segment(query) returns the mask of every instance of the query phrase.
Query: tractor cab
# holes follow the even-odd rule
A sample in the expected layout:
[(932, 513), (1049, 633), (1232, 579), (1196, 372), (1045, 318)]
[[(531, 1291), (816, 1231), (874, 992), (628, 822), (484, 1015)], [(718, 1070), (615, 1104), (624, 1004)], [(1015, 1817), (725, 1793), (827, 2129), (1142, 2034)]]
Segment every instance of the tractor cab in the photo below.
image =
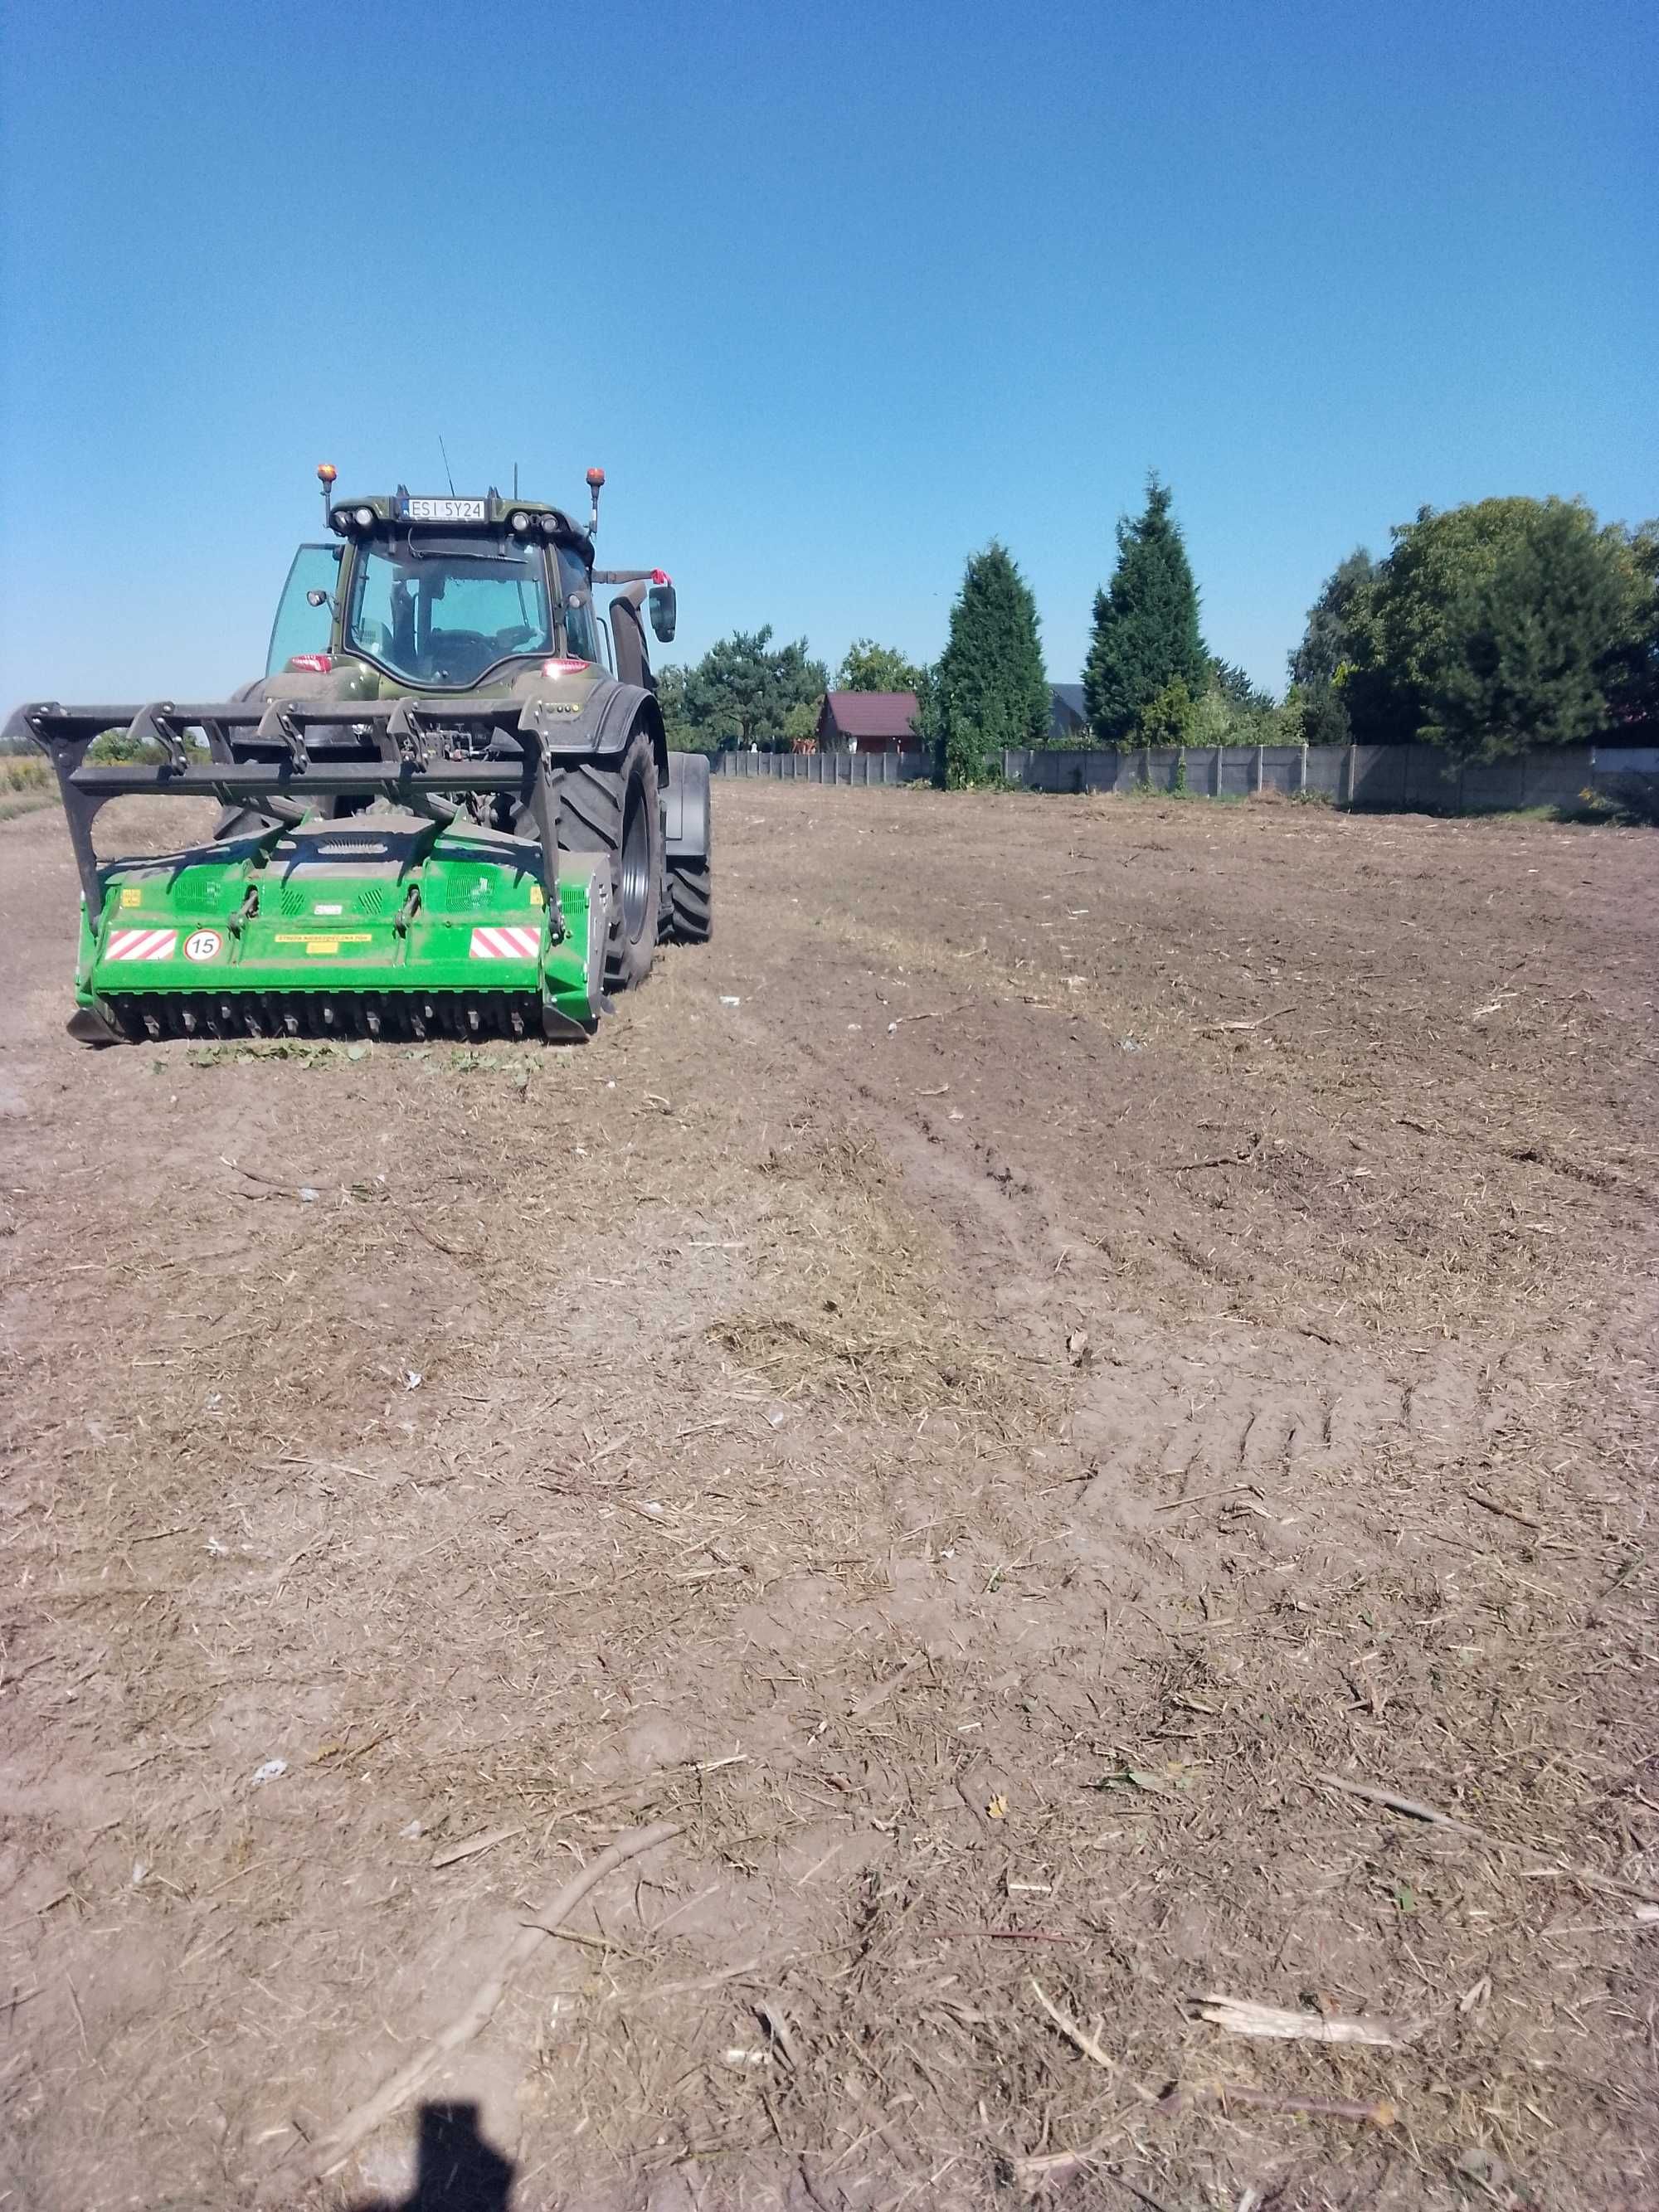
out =
[[(509, 687), (516, 674), (553, 656), (649, 681), (635, 593), (611, 609), (629, 634), (617, 643), (594, 603), (593, 538), (602, 471), (590, 475), (595, 518), (586, 532), (557, 507), (489, 492), (482, 497), (411, 495), (404, 485), (389, 497), (334, 501), (332, 476), (324, 479), (325, 515), (335, 542), (303, 544), (295, 555), (273, 625), (266, 673), (329, 673), (337, 659), (365, 664), (393, 689), (438, 693)], [(605, 574), (603, 582), (648, 582), (651, 627), (664, 642), (674, 636), (673, 591), (668, 577), (657, 571)]]
[(297, 661), (301, 671), (324, 673), (337, 658), (367, 663), (394, 688), (430, 692), (471, 690), (485, 682), (510, 684), (517, 663), (536, 664), (553, 653), (607, 666), (611, 658), (591, 601), (592, 542), (559, 510), (498, 499), (418, 499), (400, 488), (395, 496), (331, 506), (327, 518), (337, 543), (305, 544), (295, 555), (273, 626), (266, 674), (276, 677)]

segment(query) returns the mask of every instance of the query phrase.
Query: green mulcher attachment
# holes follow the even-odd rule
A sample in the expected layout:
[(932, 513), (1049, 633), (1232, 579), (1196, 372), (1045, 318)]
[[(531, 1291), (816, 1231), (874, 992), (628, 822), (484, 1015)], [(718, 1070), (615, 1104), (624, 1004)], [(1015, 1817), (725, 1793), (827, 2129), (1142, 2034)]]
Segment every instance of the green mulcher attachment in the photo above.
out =
[[(34, 738), (57, 768), (83, 894), (71, 1033), (97, 1043), (175, 1037), (586, 1037), (603, 1011), (613, 876), (608, 854), (560, 851), (557, 789), (533, 708), (477, 697), (428, 708), (412, 700), (71, 708), (41, 703), (18, 709), (4, 734)], [(152, 856), (99, 860), (92, 824), (107, 800), (130, 795), (216, 799), (224, 811), (210, 840)], [(120, 726), (163, 755), (159, 762), (88, 766), (85, 754), (98, 734)], [(497, 794), (525, 834), (508, 834), (477, 817)], [(207, 757), (185, 738), (200, 730)]]

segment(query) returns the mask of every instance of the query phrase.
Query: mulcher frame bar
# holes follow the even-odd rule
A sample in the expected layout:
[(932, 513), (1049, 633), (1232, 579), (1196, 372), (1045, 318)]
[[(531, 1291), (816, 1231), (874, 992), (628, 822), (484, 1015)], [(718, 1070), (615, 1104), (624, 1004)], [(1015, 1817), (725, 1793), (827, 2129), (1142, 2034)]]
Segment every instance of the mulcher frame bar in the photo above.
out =
[[(558, 800), (534, 708), (508, 700), (431, 702), (402, 699), (387, 702), (294, 701), (74, 707), (40, 702), (17, 708), (0, 738), (31, 737), (46, 751), (57, 772), (89, 924), (97, 928), (106, 890), (92, 833), (95, 817), (109, 799), (129, 795), (210, 797), (228, 808), (271, 800), (280, 822), (298, 823), (308, 801), (344, 795), (380, 797), (443, 823), (455, 818), (445, 797), (478, 793), (514, 793), (530, 815), (543, 858), (550, 928), (556, 937), (562, 926), (558, 896)], [(433, 759), (434, 739), (460, 728), (516, 743), (520, 759)], [(84, 757), (98, 735), (124, 726), (131, 739), (161, 746), (162, 762), (88, 767)], [(306, 742), (310, 732), (374, 742), (375, 759), (311, 751)], [(238, 758), (231, 733), (282, 753), (272, 762)], [(206, 765), (191, 761), (184, 732), (200, 729), (210, 755)]]

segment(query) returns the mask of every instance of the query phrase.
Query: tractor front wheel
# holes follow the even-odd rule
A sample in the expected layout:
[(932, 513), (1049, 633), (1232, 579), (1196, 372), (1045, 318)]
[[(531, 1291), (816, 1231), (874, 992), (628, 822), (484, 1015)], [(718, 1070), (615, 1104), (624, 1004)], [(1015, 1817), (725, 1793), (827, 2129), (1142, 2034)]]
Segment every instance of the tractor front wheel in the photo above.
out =
[(641, 727), (631, 738), (620, 763), (614, 768), (586, 763), (564, 769), (558, 779), (559, 834), (562, 848), (576, 853), (608, 852), (611, 863), (612, 919), (606, 961), (605, 985), (614, 990), (635, 988), (648, 975), (657, 943), (664, 866), (663, 825), (655, 761), (649, 731)]

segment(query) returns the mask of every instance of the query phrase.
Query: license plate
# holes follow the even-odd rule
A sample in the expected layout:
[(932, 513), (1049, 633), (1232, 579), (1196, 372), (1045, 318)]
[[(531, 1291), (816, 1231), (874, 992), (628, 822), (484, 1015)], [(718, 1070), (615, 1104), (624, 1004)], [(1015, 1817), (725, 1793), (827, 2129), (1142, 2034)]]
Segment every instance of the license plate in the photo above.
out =
[(485, 501), (482, 498), (441, 497), (410, 497), (406, 503), (406, 514), (409, 520), (434, 523), (483, 522), (485, 519)]

